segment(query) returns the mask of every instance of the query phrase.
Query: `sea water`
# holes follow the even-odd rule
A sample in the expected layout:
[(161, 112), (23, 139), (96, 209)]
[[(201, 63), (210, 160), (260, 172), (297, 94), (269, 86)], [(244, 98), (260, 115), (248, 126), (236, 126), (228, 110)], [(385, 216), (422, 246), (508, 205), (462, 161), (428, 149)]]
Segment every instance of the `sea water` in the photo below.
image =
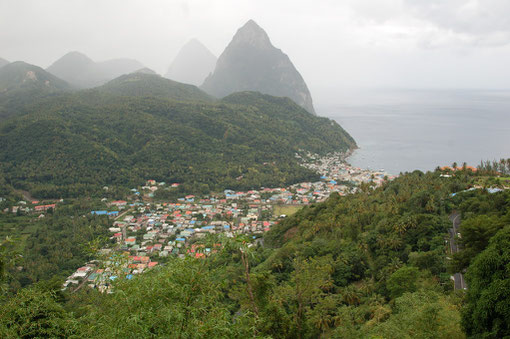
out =
[(424, 171), (433, 170), (438, 166), (450, 165), (454, 162), (477, 166), (481, 160), (490, 160), (510, 157), (510, 91), (465, 90), (392, 90), (372, 91), (352, 91), (339, 94), (334, 104), (326, 104), (318, 106), (319, 115), (334, 119), (355, 139), (359, 147), (348, 160), (352, 165), (373, 169), (385, 169), (388, 173), (396, 174), (417, 169)]

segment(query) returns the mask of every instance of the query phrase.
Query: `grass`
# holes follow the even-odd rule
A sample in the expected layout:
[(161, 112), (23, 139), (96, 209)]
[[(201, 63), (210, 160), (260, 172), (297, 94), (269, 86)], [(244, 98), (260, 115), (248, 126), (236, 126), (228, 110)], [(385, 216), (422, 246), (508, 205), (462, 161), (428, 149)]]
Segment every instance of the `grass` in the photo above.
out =
[(292, 215), (298, 211), (304, 206), (301, 205), (275, 205), (273, 209), (273, 215), (277, 217), (281, 215), (286, 215), (288, 216)]
[(510, 182), (510, 178), (509, 176), (505, 177), (489, 176), (483, 176), (477, 178), (474, 183), (480, 185), (489, 185), (492, 183), (493, 185), (496, 184), (508, 185)]

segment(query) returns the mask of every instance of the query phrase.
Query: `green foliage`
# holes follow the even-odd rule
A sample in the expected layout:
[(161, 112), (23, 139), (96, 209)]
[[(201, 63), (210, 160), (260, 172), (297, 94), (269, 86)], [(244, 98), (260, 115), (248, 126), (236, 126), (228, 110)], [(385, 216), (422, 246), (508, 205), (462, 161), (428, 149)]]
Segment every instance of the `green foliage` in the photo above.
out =
[(12, 214), (0, 214), (0, 236), (4, 237), (10, 235), (10, 240), (0, 247), (0, 257), (5, 265), (3, 281), (11, 292), (36, 282), (56, 278), (60, 279), (60, 284), (63, 278), (92, 258), (94, 253), (87, 248), (86, 244), (95, 240), (101, 240), (102, 246), (109, 235), (108, 229), (110, 222), (106, 216), (93, 216), (89, 214), (93, 203), (81, 201), (75, 201), (72, 205), (60, 204), (58, 209), (53, 213), (47, 213), (44, 218), (37, 218), (33, 215), (21, 216), (16, 216)]
[(128, 74), (121, 76), (100, 87), (100, 90), (109, 93), (125, 96), (150, 96), (176, 100), (183, 101), (211, 102), (214, 99), (202, 91), (195, 86), (181, 83), (167, 79), (155, 74), (148, 74), (137, 72)]
[(54, 294), (36, 289), (24, 289), (2, 306), (2, 312), (0, 312), (0, 336), (3, 338), (68, 338), (77, 333), (78, 323), (55, 299)]
[(468, 335), (474, 338), (501, 338), (510, 336), (510, 226), (507, 226), (501, 230), (491, 239), (488, 247), (476, 257), (467, 272), (466, 279), (469, 287), (466, 299), (466, 306), (462, 314), (462, 324)]
[(460, 327), (459, 306), (440, 293), (422, 290), (414, 293), (407, 293), (396, 299), (392, 314), (387, 320), (378, 324), (368, 331), (370, 338), (426, 338), (433, 339), (437, 338), (454, 339), (464, 338), (464, 335)]
[[(131, 280), (116, 280), (113, 293), (104, 295), (84, 289), (70, 296), (63, 294), (52, 299), (65, 304), (66, 314), (55, 311), (59, 318), (74, 318), (81, 326), (72, 327), (76, 336), (95, 338), (126, 337), (170, 337), (193, 338), (203, 337), (340, 338), (463, 338), (461, 320), (462, 291), (453, 292), (446, 266), (446, 240), (451, 223), (448, 218), (453, 209), (460, 210), (468, 223), (490, 225), (482, 215), (496, 218), (504, 225), (507, 216), (508, 196), (506, 192), (488, 196), (483, 190), (450, 195), (465, 189), (470, 183), (471, 177), (440, 178), (439, 173), (414, 172), (403, 175), (377, 189), (369, 189), (344, 197), (334, 194), (325, 202), (305, 207), (273, 227), (264, 237), (265, 246), (250, 244), (248, 237), (226, 238), (216, 235), (203, 238), (197, 244), (216, 249), (206, 258), (169, 258), (165, 264)], [(468, 268), (466, 305), (462, 312), (463, 326), (469, 336), (493, 338), (508, 336), (508, 263), (510, 259), (510, 230), (505, 226), (484, 245), (478, 246), (476, 237), (465, 237), (465, 248), (483, 248)], [(44, 284), (46, 290), (54, 290), (57, 283), (51, 281)], [(90, 219), (89, 223), (98, 223), (97, 219)]]
[(64, 81), (43, 70), (42, 68), (19, 61), (20, 62), (14, 62), (0, 68), (0, 121), (13, 116), (19, 116), (27, 113), (26, 107), (48, 97), (54, 96), (70, 90), (71, 86)]
[(82, 320), (83, 324), (82, 330), (85, 337), (118, 338), (134, 337), (211, 338), (226, 338), (243, 337), (250, 335), (233, 322), (227, 307), (221, 303), (221, 282), (216, 280), (214, 271), (208, 270), (203, 261), (196, 259), (188, 258), (183, 260), (175, 258), (163, 269), (138, 277), (131, 282), (122, 283), (116, 286), (114, 294), (102, 299), (95, 309)]
[(99, 90), (92, 90), (50, 100), (33, 107), (28, 115), (0, 123), (0, 171), (7, 184), (30, 191), (34, 196), (54, 198), (99, 195), (104, 185), (132, 188), (141, 185), (149, 178), (167, 182), (179, 182), (181, 191), (204, 193), (225, 188), (244, 189), (285, 185), (318, 178), (316, 174), (298, 164), (293, 154), (301, 149), (322, 153), (348, 150), (354, 143), (340, 126), (328, 119), (314, 117), (289, 100), (249, 93), (238, 95), (236, 105), (225, 101), (219, 103), (179, 102), (152, 97), (121, 97), (109, 95)]
[(415, 292), (417, 287), (416, 282), (418, 278), (419, 270), (418, 268), (410, 266), (405, 266), (400, 268), (391, 275), (388, 279), (386, 283), (386, 288), (388, 289), (390, 297), (395, 298), (400, 296), (406, 292)]

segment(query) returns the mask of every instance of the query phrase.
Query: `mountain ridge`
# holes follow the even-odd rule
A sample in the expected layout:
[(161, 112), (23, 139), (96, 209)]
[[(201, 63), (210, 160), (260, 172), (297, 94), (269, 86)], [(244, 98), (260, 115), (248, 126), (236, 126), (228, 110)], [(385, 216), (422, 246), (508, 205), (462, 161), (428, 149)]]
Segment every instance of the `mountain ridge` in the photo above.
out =
[(10, 61), (5, 60), (7, 59), (0, 58), (0, 68), (10, 63), (8, 62)]
[(8, 64), (0, 68), (0, 120), (17, 115), (21, 115), (25, 113), (25, 108), (35, 102), (37, 102), (46, 97), (67, 92), (73, 90), (71, 85), (37, 66), (20, 61), (16, 61)]
[(149, 69), (143, 69), (132, 73), (123, 75), (110, 81), (104, 85), (97, 88), (96, 89), (112, 94), (128, 96), (150, 96), (182, 101), (196, 101), (209, 102), (214, 99), (194, 85), (186, 84), (167, 79), (155, 73)]
[(112, 95), (101, 87), (63, 95), (31, 106), (32, 111), (0, 123), (0, 174), (15, 187), (21, 187), (38, 197), (69, 197), (85, 194), (101, 194), (103, 185), (115, 185), (126, 188), (138, 185), (150, 177), (159, 181), (180, 182), (182, 191), (201, 193), (228, 188), (235, 189), (247, 189), (260, 186), (279, 187), (292, 183), (319, 179), (317, 174), (299, 165), (294, 153), (304, 150), (320, 153), (348, 150), (356, 146), (354, 142), (346, 142), (343, 129), (326, 118), (315, 117), (288, 99), (278, 98), (251, 92), (241, 93), (218, 102), (183, 102), (152, 96), (130, 96)]
[(100, 86), (113, 79), (121, 75), (129, 73), (144, 68), (142, 64), (135, 60), (123, 58), (117, 59), (113, 59), (101, 62), (96, 62), (81, 52), (73, 51), (64, 55), (49, 66), (46, 70), (50, 73), (68, 82), (78, 88), (82, 89)]

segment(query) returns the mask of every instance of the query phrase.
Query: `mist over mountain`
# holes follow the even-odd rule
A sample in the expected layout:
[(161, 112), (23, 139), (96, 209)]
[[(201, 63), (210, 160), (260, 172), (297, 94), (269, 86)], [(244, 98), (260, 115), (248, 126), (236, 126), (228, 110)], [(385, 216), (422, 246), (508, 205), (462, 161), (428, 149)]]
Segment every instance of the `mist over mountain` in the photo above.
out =
[(6, 60), (2, 58), (0, 58), (0, 68), (10, 63), (9, 62), (9, 61)]
[(130, 59), (115, 59), (102, 62), (96, 62), (80, 52), (70, 52), (65, 55), (53, 63), (47, 70), (49, 72), (78, 88), (90, 88), (102, 85), (111, 80), (121, 75), (133, 72), (144, 67), (140, 62)]
[(202, 84), (205, 79), (214, 69), (217, 60), (216, 56), (199, 41), (196, 39), (192, 39), (182, 47), (170, 66), (165, 76), (166, 77), (173, 80), (198, 86)]
[(244, 26), (240, 28), (219, 58), (214, 71), (204, 82), (201, 88), (212, 95), (220, 97), (239, 91), (258, 91), (265, 94), (288, 97), (311, 113), (315, 115), (311, 95), (305, 82), (286, 54), (273, 46), (266, 32), (251, 19)]

